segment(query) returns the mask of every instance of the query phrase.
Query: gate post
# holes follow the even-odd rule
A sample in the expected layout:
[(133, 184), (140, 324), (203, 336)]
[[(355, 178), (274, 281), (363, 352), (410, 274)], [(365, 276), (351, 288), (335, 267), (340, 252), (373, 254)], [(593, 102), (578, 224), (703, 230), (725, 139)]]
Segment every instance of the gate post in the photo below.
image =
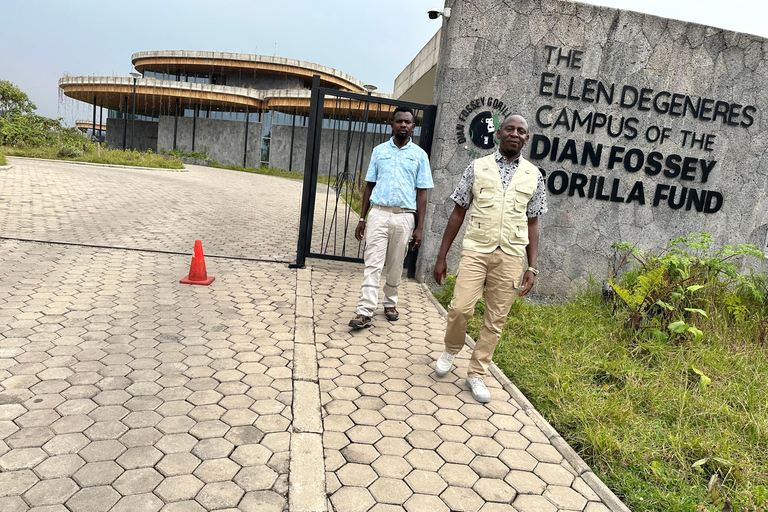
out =
[[(289, 268), (305, 268), (306, 255), (309, 249), (311, 238), (311, 229), (310, 225), (313, 219), (314, 199), (313, 195), (316, 190), (315, 163), (315, 153), (319, 151), (315, 143), (319, 137), (322, 126), (322, 106), (318, 108), (320, 97), (320, 75), (313, 75), (306, 148), (299, 231), (296, 261), (289, 264)], [(321, 117), (318, 121), (318, 110)]]
[[(423, 120), (420, 137), (419, 144), (429, 157), (431, 155), (432, 139), (435, 124), (437, 107), (434, 105), (429, 105), (424, 111), (423, 116)], [(416, 276), (416, 265), (418, 257), (418, 249), (414, 249), (412, 241), (409, 245), (408, 257), (406, 257), (407, 277), (413, 280)]]

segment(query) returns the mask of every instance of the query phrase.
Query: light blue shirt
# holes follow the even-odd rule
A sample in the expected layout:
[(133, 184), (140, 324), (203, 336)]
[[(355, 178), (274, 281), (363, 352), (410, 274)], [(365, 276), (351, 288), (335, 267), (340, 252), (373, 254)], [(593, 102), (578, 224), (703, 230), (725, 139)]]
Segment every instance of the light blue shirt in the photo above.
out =
[(376, 183), (370, 199), (371, 203), (382, 206), (406, 208), (416, 210), (416, 189), (430, 189), (434, 187), (429, 160), (426, 152), (410, 140), (403, 148), (398, 148), (391, 139), (375, 147), (372, 154), (365, 181)]

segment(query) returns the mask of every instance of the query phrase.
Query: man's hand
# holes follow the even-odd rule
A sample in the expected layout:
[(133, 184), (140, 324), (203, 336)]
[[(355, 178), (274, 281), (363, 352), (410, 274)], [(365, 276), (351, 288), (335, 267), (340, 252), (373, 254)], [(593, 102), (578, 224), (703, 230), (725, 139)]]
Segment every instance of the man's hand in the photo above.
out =
[(414, 242), (413, 249), (414, 250), (418, 249), (420, 246), (422, 241), (423, 233), (422, 228), (418, 227), (414, 231), (411, 238)]
[(365, 221), (360, 221), (357, 226), (355, 230), (355, 237), (358, 241), (362, 241), (364, 232), (365, 231), (366, 223)]
[(447, 268), (447, 264), (445, 258), (438, 257), (435, 264), (433, 272), (433, 276), (438, 285), (441, 285), (443, 280), (446, 278)]
[(522, 280), (521, 287), (521, 291), (519, 295), (521, 297), (525, 296), (532, 288), (535, 279), (535, 275), (531, 271), (527, 270), (524, 275)]

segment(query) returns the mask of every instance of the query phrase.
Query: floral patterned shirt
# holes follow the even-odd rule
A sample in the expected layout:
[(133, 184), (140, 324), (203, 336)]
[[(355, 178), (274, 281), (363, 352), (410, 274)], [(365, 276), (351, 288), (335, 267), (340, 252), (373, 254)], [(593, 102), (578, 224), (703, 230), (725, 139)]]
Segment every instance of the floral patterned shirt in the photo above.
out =
[[(463, 173), (460, 181), (454, 192), (450, 197), (455, 203), (463, 208), (468, 209), (473, 199), (472, 190), (474, 182), (474, 160), (467, 167)], [(539, 172), (538, 179), (537, 188), (527, 206), (527, 216), (530, 218), (540, 216), (548, 211), (547, 201), (545, 191), (545, 184), (543, 176)], [(497, 149), (494, 156), (499, 168), (503, 189), (505, 191), (516, 171), (519, 163), (519, 158), (510, 163)]]

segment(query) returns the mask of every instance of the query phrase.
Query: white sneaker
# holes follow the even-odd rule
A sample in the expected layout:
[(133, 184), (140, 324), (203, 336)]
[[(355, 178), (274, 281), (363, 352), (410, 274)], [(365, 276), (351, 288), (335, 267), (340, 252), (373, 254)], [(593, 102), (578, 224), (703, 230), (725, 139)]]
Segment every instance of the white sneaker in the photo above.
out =
[(467, 377), (466, 382), (467, 387), (471, 390), (472, 395), (475, 400), (481, 403), (489, 403), (491, 398), (490, 393), (484, 383), (483, 379), (479, 377)]
[(453, 355), (444, 350), (441, 355), (436, 362), (435, 367), (435, 372), (437, 376), (442, 377), (446, 375), (452, 368), (454, 360), (456, 356), (455, 354)]

